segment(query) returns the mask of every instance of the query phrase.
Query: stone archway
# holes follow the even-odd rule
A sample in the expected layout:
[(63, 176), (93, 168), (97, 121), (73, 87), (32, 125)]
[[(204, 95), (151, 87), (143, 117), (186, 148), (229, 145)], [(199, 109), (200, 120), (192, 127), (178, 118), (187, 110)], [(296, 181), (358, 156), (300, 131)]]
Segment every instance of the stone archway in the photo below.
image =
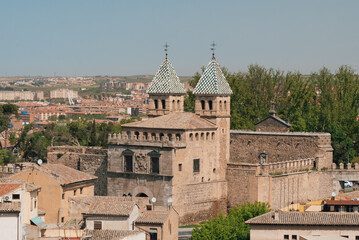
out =
[(142, 186), (137, 186), (137, 187), (133, 189), (133, 196), (136, 196), (136, 198), (139, 194), (139, 197), (147, 197), (151, 199), (153, 196), (153, 194), (151, 190), (146, 187)]

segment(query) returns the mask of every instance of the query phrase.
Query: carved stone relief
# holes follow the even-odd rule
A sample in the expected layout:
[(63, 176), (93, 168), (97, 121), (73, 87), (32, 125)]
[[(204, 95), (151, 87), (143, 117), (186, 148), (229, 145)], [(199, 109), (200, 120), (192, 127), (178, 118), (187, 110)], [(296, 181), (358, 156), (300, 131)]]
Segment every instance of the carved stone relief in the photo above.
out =
[(136, 155), (135, 153), (135, 172), (146, 173), (147, 173), (148, 163), (147, 156), (141, 153), (137, 153)]

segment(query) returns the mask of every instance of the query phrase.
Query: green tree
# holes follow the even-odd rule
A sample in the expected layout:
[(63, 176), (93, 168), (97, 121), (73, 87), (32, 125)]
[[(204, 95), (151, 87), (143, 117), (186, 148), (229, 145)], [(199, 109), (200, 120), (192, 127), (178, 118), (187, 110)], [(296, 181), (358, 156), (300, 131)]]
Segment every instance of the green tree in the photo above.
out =
[(195, 228), (192, 233), (192, 239), (195, 240), (250, 240), (250, 226), (244, 223), (245, 221), (270, 211), (270, 206), (266, 203), (254, 202), (256, 203), (249, 203), (238, 206), (230, 210), (227, 216), (225, 217), (221, 214), (217, 217), (205, 222), (201, 223), (200, 226)]
[(5, 133), (3, 134), (4, 140), (4, 148), (7, 149), (7, 142), (8, 128), (9, 130), (11, 120), (10, 119), (11, 115), (15, 115), (17, 118), (18, 114), (18, 108), (16, 105), (7, 103), (9, 104), (6, 104), (0, 105), (0, 133)]
[(4, 149), (0, 150), (0, 166), (3, 166), (7, 164), (15, 161), (15, 158), (11, 151), (8, 151)]

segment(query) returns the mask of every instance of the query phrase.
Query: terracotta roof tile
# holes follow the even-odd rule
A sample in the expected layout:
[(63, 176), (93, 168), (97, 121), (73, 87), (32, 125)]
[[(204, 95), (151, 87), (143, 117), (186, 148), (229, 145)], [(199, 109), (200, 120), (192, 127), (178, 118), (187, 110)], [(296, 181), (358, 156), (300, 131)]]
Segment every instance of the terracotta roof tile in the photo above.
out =
[(275, 212), (274, 211), (261, 215), (246, 221), (247, 224), (254, 224), (277, 225), (318, 225), (337, 226), (341, 225), (352, 226), (359, 226), (359, 213), (355, 213), (325, 212), (290, 212), (278, 211), (278, 217), (279, 218), (275, 219)]
[(168, 211), (158, 211), (154, 210), (152, 211), (148, 211), (142, 212), (135, 222), (138, 223), (163, 223), (167, 220), (169, 213)]
[(13, 183), (0, 183), (0, 196), (6, 195), (7, 194), (15, 190), (21, 186), (23, 184)]
[(71, 198), (72, 200), (79, 201), (79, 200), (87, 204), (88, 204), (89, 208), (83, 212), (84, 214), (93, 215), (110, 215), (125, 216), (129, 216), (131, 213), (133, 209), (136, 204), (134, 201), (127, 200), (122, 197), (108, 196), (94, 196), (92, 197), (87, 197), (80, 199), (76, 199), (76, 197)]
[(20, 212), (21, 208), (21, 203), (19, 202), (1, 202), (0, 205), (0, 212)]
[(92, 236), (92, 240), (114, 240), (121, 239), (128, 236), (140, 233), (140, 231), (122, 230), (85, 230), (85, 235), (89, 235)]
[(136, 127), (143, 128), (166, 129), (182, 129), (186, 130), (205, 129), (216, 129), (216, 126), (210, 122), (200, 117), (193, 113), (185, 112), (179, 113), (181, 112), (174, 112), (169, 114), (155, 118), (151, 118), (145, 121), (135, 122), (122, 125), (122, 127)]
[(61, 185), (69, 184), (84, 181), (93, 180), (97, 179), (97, 177), (74, 169), (61, 164), (44, 164), (42, 165), (37, 167), (39, 170), (44, 172), (55, 178)]

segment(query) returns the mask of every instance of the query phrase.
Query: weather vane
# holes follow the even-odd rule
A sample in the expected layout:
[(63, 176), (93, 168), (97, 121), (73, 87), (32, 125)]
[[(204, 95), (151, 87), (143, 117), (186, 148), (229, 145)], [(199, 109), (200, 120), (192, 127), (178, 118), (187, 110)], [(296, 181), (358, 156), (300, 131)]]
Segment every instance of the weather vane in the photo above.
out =
[(211, 48), (210, 48), (212, 52), (212, 56), (214, 59), (215, 52), (214, 54), (216, 44), (215, 44), (214, 40), (212, 44), (211, 43)]
[(166, 44), (164, 46), (165, 49), (164, 50), (166, 53), (166, 59), (168, 55), (168, 48), (169, 46), (166, 41)]

